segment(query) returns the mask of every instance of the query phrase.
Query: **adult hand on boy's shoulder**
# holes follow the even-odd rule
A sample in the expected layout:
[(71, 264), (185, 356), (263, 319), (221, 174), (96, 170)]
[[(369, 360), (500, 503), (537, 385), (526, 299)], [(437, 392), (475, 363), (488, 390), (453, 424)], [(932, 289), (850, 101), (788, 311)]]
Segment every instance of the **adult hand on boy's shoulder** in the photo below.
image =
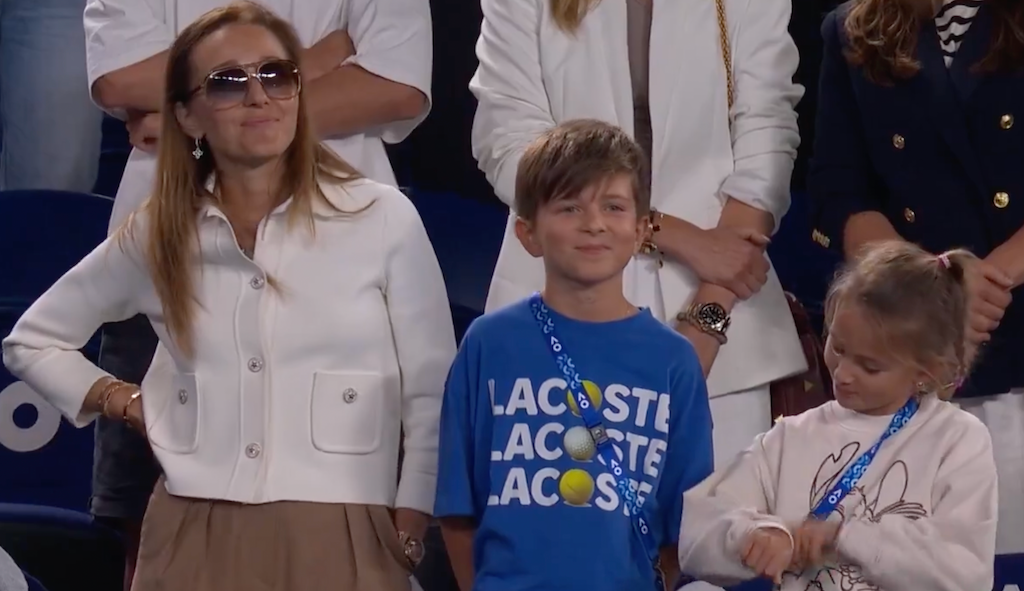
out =
[(741, 546), (740, 557), (744, 565), (751, 569), (760, 576), (770, 579), (777, 584), (781, 583), (783, 573), (793, 561), (795, 547), (793, 539), (785, 530), (775, 527), (758, 527), (748, 533)]

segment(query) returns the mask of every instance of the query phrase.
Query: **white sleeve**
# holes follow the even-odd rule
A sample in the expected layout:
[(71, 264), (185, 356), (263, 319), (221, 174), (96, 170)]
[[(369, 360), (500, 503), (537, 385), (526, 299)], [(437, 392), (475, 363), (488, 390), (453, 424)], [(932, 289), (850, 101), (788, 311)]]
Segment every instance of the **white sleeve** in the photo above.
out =
[(139, 295), (149, 289), (150, 281), (134, 239), (126, 238), (119, 244), (116, 236), (107, 239), (64, 275), (29, 307), (3, 342), (3, 361), (10, 372), (25, 382), (78, 427), (86, 426), (96, 416), (81, 413), (81, 407), (90, 388), (99, 378), (110, 375), (89, 361), (79, 351), (103, 324), (125, 320), (137, 314)]
[(402, 141), (425, 119), (430, 110), (432, 69), (432, 25), (429, 0), (354, 0), (349, 2), (348, 31), (356, 51), (355, 55), (345, 60), (344, 64), (354, 64), (380, 77), (417, 89), (427, 97), (427, 105), (417, 118), (392, 122), (382, 128), (382, 138), (385, 142), (394, 144)]
[(800, 140), (795, 107), (803, 95), (803, 87), (793, 82), (799, 61), (798, 49), (787, 31), (792, 9), (791, 0), (749, 0), (744, 14), (740, 15), (738, 32), (732, 49), (735, 85), (735, 99), (732, 111), (734, 171), (721, 186), (721, 198), (730, 197), (773, 215), (776, 231), (790, 205), (790, 181)]
[(927, 589), (931, 591), (960, 591), (992, 588), (998, 506), (996, 469), (989, 432), (983, 424), (976, 422), (959, 440), (941, 464), (932, 490), (933, 508), (931, 515), (917, 519), (899, 517), (851, 521), (843, 525), (837, 540), (837, 550), (843, 558), (861, 567), (864, 577), (882, 589)]
[(775, 506), (776, 480), (781, 455), (782, 427), (781, 423), (767, 433), (757, 437), (751, 447), (741, 454), (728, 466), (714, 473), (702, 483), (684, 494), (679, 547), (678, 554), (681, 571), (687, 575), (721, 586), (728, 586), (757, 577), (756, 573), (743, 565), (740, 556), (741, 547), (748, 533), (757, 528), (765, 527), (776, 528), (790, 534), (789, 530), (782, 521), (772, 515)]
[(170, 48), (176, 35), (163, 19), (163, 7), (154, 0), (89, 0), (84, 11), (85, 46), (90, 89), (101, 76), (140, 62)]
[(390, 204), (385, 235), (392, 241), (387, 255), (385, 295), (400, 369), (402, 400), (402, 424), (404, 436), (404, 456), (395, 506), (414, 509), (432, 515), (436, 489), (440, 419), (445, 382), (456, 353), (453, 325), (447, 292), (439, 264), (418, 213), (404, 195), (398, 194)]
[(472, 153), (498, 196), (509, 208), (514, 206), (515, 180), (519, 162), (528, 144), (555, 125), (543, 81), (538, 47), (541, 12), (548, 3), (535, 0), (482, 0), (483, 21), (476, 49), (479, 65), (469, 87), (478, 100), (472, 131)]

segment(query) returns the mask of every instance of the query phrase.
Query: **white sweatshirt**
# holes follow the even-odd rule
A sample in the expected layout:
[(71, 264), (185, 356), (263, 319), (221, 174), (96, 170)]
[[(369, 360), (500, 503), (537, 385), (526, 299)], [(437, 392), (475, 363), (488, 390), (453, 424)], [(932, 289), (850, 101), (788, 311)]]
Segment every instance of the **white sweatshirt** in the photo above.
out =
[[(780, 591), (972, 591), (992, 588), (997, 516), (997, 479), (989, 430), (977, 419), (949, 403), (928, 395), (911, 421), (882, 445), (870, 467), (830, 518), (844, 521), (837, 540), (837, 553), (823, 566), (785, 575)], [(800, 415), (783, 419), (727, 467), (718, 471), (685, 495), (679, 547), (679, 562), (684, 573), (722, 586), (753, 578), (756, 574), (742, 565), (739, 553), (746, 534), (756, 527), (799, 525), (850, 464), (879, 439), (892, 417), (862, 415), (831, 402)]]

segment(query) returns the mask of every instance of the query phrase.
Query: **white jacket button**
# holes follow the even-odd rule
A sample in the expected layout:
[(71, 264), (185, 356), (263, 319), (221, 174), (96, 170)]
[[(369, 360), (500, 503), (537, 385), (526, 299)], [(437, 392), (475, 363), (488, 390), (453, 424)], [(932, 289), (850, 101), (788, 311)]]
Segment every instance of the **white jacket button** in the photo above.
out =
[(343, 399), (346, 403), (350, 403), (354, 402), (358, 394), (357, 391), (351, 388), (346, 388), (343, 393)]
[(257, 443), (251, 443), (245, 447), (245, 452), (246, 456), (250, 458), (255, 458), (259, 456), (262, 450), (261, 446)]
[(178, 392), (178, 399), (181, 404), (186, 404), (188, 400), (188, 391), (184, 389), (180, 389)]
[(252, 372), (259, 372), (263, 367), (263, 362), (259, 357), (254, 357), (248, 360), (248, 369)]
[(263, 288), (265, 284), (265, 280), (263, 276), (258, 275), (253, 277), (250, 281), (250, 286), (254, 289), (258, 290)]

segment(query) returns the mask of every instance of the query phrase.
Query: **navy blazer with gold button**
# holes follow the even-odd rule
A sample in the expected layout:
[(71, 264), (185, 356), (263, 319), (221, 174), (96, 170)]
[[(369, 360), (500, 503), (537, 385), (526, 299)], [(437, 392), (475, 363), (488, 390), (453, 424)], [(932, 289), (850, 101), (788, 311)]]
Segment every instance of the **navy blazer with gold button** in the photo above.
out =
[[(827, 16), (822, 27), (824, 41), (815, 140), (808, 183), (814, 217), (812, 239), (821, 246), (843, 252), (843, 229), (849, 217), (863, 211), (883, 212), (902, 237), (934, 253), (963, 246), (982, 258), (1024, 226), (1024, 73), (980, 75), (970, 69), (988, 53), (993, 29), (993, 14), (985, 5), (979, 10), (950, 67), (946, 67), (933, 21), (921, 25), (916, 54), (922, 69), (912, 78), (884, 86), (870, 82), (859, 67), (849, 65), (842, 54), (847, 43), (844, 24), (849, 2)], [(958, 396), (999, 394), (1024, 385), (1024, 290), (1018, 290), (991, 342), (983, 349), (973, 375)]]

